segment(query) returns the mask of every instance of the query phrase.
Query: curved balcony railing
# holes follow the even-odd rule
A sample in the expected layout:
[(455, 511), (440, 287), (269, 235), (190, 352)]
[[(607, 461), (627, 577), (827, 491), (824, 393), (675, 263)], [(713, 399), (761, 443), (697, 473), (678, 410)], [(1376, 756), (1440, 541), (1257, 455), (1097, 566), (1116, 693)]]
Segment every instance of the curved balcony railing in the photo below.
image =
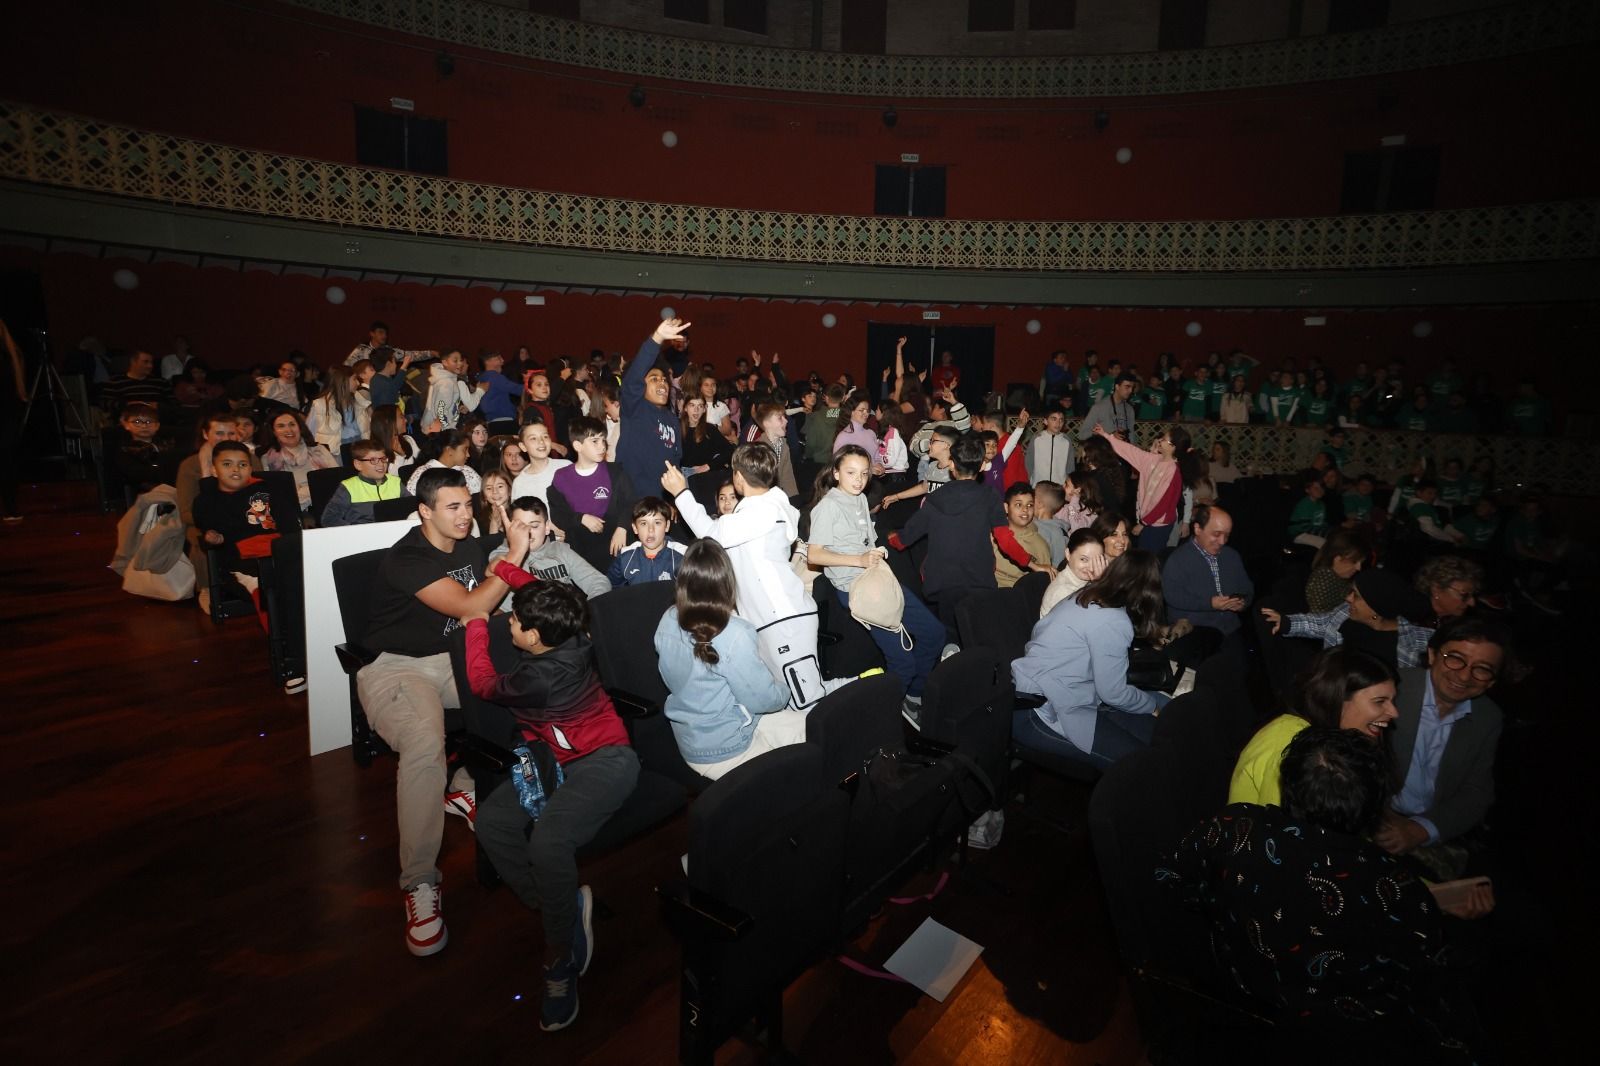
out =
[(565, 65), (691, 82), (809, 93), (857, 95), (883, 99), (934, 98), (1070, 98), (1157, 95), (1224, 90), (1361, 77), (1521, 54), (1600, 39), (1600, 5), (1590, 0), (1558, 0), (1510, 5), (1368, 31), (1191, 50), (1053, 57), (871, 56), (704, 41), (542, 16), (473, 0), (283, 0), (293, 6), (440, 41)]
[(623, 200), (495, 186), (288, 156), (212, 143), (0, 103), (0, 178), (210, 209), (441, 237), (622, 253), (772, 262), (928, 269), (1051, 272), (1246, 272), (1418, 267), (1588, 259), (1600, 255), (1600, 201), (1572, 201), (1425, 212), (1274, 219), (1115, 222), (938, 220), (790, 213)]

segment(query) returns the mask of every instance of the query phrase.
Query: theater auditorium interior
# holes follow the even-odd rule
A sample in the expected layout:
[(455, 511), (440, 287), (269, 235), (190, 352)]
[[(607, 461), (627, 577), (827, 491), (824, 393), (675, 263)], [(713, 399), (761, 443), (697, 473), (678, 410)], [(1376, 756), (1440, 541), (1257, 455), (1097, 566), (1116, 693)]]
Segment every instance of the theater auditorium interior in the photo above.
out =
[(1590, 898), (1583, 858), (1600, 750), (1583, 606), (1599, 593), (1600, 137), (1585, 88), (1600, 52), (1600, 4), (1568, 0), (80, 0), (9, 7), (0, 103), (0, 664), (10, 692), (0, 744), (19, 787), (4, 811), (10, 984), (0, 1049), (6, 1061), (1011, 1064), (1485, 1064), (1577, 1061), (1584, 1053)]

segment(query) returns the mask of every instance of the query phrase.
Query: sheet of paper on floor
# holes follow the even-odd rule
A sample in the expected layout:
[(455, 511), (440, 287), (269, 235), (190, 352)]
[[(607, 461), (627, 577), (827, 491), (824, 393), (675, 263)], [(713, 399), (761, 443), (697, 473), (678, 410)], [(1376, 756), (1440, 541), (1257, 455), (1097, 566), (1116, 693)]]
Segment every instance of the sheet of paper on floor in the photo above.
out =
[(914, 985), (942, 1003), (982, 952), (984, 947), (928, 918), (886, 962), (885, 969)]

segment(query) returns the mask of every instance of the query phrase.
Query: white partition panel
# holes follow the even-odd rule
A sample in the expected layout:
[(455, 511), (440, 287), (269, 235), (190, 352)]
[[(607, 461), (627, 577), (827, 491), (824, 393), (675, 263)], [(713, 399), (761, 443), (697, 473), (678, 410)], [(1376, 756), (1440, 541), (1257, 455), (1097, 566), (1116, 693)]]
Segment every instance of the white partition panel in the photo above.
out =
[(415, 516), (408, 520), (310, 530), (303, 534), (304, 580), (309, 698), (309, 750), (313, 756), (351, 744), (349, 685), (333, 648), (345, 639), (331, 568), (335, 559), (393, 545), (417, 522)]

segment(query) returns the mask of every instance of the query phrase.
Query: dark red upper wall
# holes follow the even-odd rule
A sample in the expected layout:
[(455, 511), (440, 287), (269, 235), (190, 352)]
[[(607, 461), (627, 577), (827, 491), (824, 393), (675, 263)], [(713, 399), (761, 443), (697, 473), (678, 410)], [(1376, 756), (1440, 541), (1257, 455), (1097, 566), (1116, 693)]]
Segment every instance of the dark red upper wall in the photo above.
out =
[[(888, 132), (878, 120), (884, 101), (825, 99), (687, 84), (646, 83), (650, 106), (635, 111), (626, 100), (630, 76), (552, 67), (451, 46), (456, 73), (442, 79), (433, 67), (436, 45), (263, 2), (257, 10), (196, 0), (123, 4), (27, 4), (13, 14), (8, 37), (29, 43), (0, 66), (0, 97), (213, 140), (338, 161), (354, 161), (353, 107), (411, 98), (419, 115), (448, 119), (453, 178), (625, 198), (833, 213), (871, 214), (872, 166), (912, 152), (950, 167), (948, 212), (951, 217), (1100, 219), (1261, 217), (1337, 213), (1344, 152), (1377, 148), (1380, 137), (1397, 134), (1444, 149), (1437, 206), (1459, 207), (1596, 195), (1595, 128), (1584, 109), (1583, 56), (1548, 54), (1366, 80), (1154, 99), (940, 103), (896, 100), (900, 125)], [(1090, 117), (1101, 106), (1111, 113), (1110, 129), (1096, 135)], [(674, 150), (660, 143), (667, 128), (680, 136)], [(1119, 147), (1133, 149), (1130, 165), (1114, 162)]]
[[(322, 365), (341, 362), (376, 317), (389, 322), (395, 343), (415, 347), (512, 350), (525, 343), (540, 358), (600, 349), (631, 354), (668, 304), (691, 322), (695, 353), (730, 374), (733, 360), (753, 349), (780, 352), (791, 372), (864, 373), (868, 323), (922, 324), (924, 306), (942, 311), (941, 325), (986, 325), (996, 327), (995, 383), (1036, 380), (1052, 349), (1067, 348), (1075, 368), (1088, 348), (1150, 369), (1159, 351), (1170, 351), (1187, 363), (1204, 363), (1207, 351), (1242, 347), (1271, 367), (1286, 356), (1317, 357), (1343, 375), (1359, 361), (1403, 359), (1419, 379), (1450, 355), (1466, 373), (1487, 372), (1508, 397), (1521, 374), (1532, 374), (1558, 408), (1583, 408), (1590, 394), (1568, 387), (1575, 353), (1596, 333), (1598, 306), (1593, 304), (1532, 308), (1416, 308), (1375, 310), (1261, 310), (992, 307), (842, 303), (807, 304), (722, 297), (550, 294), (545, 306), (525, 306), (519, 293), (507, 292), (505, 314), (491, 312), (495, 289), (365, 281), (45, 253), (0, 244), (0, 266), (39, 273), (56, 352), (67, 352), (85, 335), (96, 335), (109, 346), (168, 352), (173, 334), (184, 333), (213, 367), (241, 368), (301, 349)], [(113, 284), (117, 269), (133, 270), (139, 283), (130, 291)], [(342, 305), (330, 304), (325, 292), (334, 284), (346, 293)], [(1415, 336), (1414, 327), (1425, 320), (1432, 326), (1426, 337)], [(1326, 325), (1306, 326), (1308, 314), (1322, 315)], [(1189, 322), (1201, 323), (1201, 335), (1187, 336)], [(1029, 320), (1040, 322), (1038, 334), (1027, 333)], [(825, 313), (837, 319), (832, 329), (822, 324)]]

